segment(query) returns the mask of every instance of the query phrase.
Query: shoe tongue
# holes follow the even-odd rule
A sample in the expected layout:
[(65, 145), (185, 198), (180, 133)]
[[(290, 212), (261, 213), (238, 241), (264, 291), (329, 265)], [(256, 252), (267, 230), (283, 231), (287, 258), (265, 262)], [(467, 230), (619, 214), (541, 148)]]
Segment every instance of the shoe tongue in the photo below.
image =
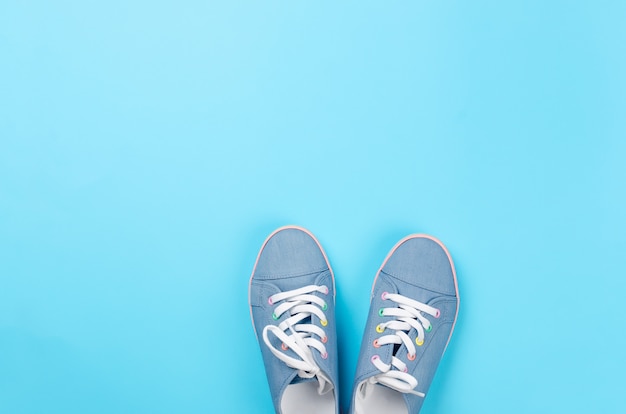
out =
[(394, 344), (393, 351), (392, 350), (392, 355), (395, 356), (400, 348), (401, 346), (401, 344)]

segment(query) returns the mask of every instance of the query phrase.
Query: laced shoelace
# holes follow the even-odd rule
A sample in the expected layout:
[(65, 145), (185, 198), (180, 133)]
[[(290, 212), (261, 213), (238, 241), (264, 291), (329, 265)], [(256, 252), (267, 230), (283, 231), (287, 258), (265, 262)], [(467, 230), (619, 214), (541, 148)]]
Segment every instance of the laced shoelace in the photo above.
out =
[[(394, 317), (394, 319), (377, 325), (375, 330), (380, 334), (387, 330), (393, 330), (393, 334), (388, 334), (374, 340), (373, 345), (376, 349), (385, 345), (393, 344), (397, 346), (404, 344), (407, 350), (407, 359), (413, 361), (416, 357), (416, 346), (423, 346), (425, 333), (431, 331), (432, 325), (424, 315), (425, 313), (439, 319), (440, 314), (439, 310), (428, 305), (406, 297), (402, 295), (383, 292), (381, 296), (383, 300), (390, 300), (399, 306), (395, 307), (380, 308), (379, 313), (380, 317)], [(424, 397), (425, 394), (414, 390), (419, 382), (407, 372), (407, 365), (394, 353), (390, 364), (384, 363), (377, 354), (370, 359), (372, 363), (381, 373), (369, 378), (369, 383), (378, 383), (403, 393), (408, 393)], [(407, 333), (413, 328), (418, 332), (414, 343)]]
[[(328, 355), (325, 345), (328, 339), (323, 329), (311, 323), (311, 316), (314, 315), (318, 317), (322, 326), (327, 326), (328, 322), (324, 313), (328, 306), (325, 300), (311, 293), (319, 292), (325, 295), (330, 292), (327, 286), (310, 285), (297, 289), (278, 293), (268, 297), (268, 303), (276, 306), (272, 315), (274, 320), (278, 320), (283, 314), (288, 312), (289, 317), (277, 325), (266, 325), (263, 330), (263, 339), (266, 345), (274, 355), (288, 366), (298, 371), (297, 375), (302, 378), (317, 378), (319, 384), (318, 393), (323, 394), (329, 391), (333, 388), (329, 380), (321, 371), (314, 359), (312, 348), (318, 351), (323, 359), (327, 359)], [(282, 351), (292, 350), (300, 359), (290, 356), (274, 347), (269, 338), (269, 332), (282, 341), (281, 347)]]

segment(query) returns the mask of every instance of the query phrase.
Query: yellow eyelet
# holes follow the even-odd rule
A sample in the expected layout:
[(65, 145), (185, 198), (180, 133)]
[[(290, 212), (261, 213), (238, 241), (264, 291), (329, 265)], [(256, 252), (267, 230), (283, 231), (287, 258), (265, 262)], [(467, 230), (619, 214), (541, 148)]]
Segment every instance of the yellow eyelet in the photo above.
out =
[(320, 320), (321, 325), (325, 327), (326, 326), (328, 325), (328, 321), (326, 320)]
[(380, 325), (380, 324), (376, 326), (376, 332), (381, 333), (383, 333), (385, 329), (385, 328), (381, 326), (383, 325)]

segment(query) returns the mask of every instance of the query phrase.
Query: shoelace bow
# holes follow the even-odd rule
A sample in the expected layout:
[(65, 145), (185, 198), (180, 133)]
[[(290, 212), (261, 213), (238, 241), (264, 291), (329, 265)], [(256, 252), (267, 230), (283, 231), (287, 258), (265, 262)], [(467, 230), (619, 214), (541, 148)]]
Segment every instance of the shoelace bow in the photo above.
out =
[[(436, 318), (440, 317), (440, 310), (402, 295), (384, 292), (381, 296), (383, 300), (390, 300), (398, 304), (398, 307), (379, 309), (380, 317), (391, 316), (396, 319), (377, 325), (376, 331), (381, 334), (387, 329), (394, 330), (393, 334), (384, 335), (374, 341), (373, 346), (377, 348), (384, 345), (394, 344), (394, 346), (404, 344), (407, 350), (407, 358), (412, 361), (416, 356), (416, 345), (421, 346), (424, 342), (425, 332), (430, 332), (433, 326), (423, 314), (427, 314)], [(403, 393), (408, 393), (424, 397), (425, 394), (414, 390), (418, 383), (417, 379), (407, 372), (407, 365), (394, 353), (390, 364), (383, 363), (378, 355), (374, 355), (371, 359), (372, 364), (382, 373), (369, 378), (371, 384), (379, 383)], [(417, 331), (417, 337), (414, 344), (407, 332), (413, 328)]]
[[(332, 390), (332, 385), (329, 380), (321, 371), (313, 357), (312, 348), (320, 352), (322, 358), (326, 359), (328, 355), (325, 345), (328, 339), (323, 329), (311, 323), (310, 319), (313, 314), (318, 317), (322, 326), (326, 326), (328, 322), (323, 311), (327, 309), (327, 301), (311, 293), (316, 292), (328, 294), (328, 286), (309, 285), (298, 289), (278, 293), (268, 297), (268, 304), (276, 306), (273, 313), (274, 320), (278, 320), (286, 311), (290, 316), (277, 325), (267, 325), (263, 330), (263, 340), (273, 354), (291, 368), (298, 370), (298, 376), (302, 378), (317, 378), (319, 384), (318, 393), (322, 394)], [(292, 350), (300, 359), (292, 357), (274, 347), (267, 336), (270, 332), (282, 342), (282, 351)], [(310, 323), (299, 323), (304, 321)]]

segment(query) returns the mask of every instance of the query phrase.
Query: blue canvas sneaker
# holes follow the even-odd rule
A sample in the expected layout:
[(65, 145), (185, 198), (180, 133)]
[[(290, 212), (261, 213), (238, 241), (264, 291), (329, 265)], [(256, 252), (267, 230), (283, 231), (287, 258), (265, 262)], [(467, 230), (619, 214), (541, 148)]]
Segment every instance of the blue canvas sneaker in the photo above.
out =
[(425, 235), (412, 235), (403, 239), (392, 249), (379, 270), (373, 285), (369, 314), (362, 342), (354, 385), (351, 407), (351, 414), (415, 414), (419, 413), (437, 367), (451, 337), (459, 307), (459, 295), (453, 262), (447, 250), (440, 241)]
[(334, 277), (326, 256), (319, 243), (312, 234), (302, 228), (290, 226), (278, 229), (267, 238), (260, 251), (250, 280), (249, 300), (253, 325), (259, 342), (275, 410), (281, 414), (338, 414), (338, 383), (337, 346), (335, 319), (335, 296)]

